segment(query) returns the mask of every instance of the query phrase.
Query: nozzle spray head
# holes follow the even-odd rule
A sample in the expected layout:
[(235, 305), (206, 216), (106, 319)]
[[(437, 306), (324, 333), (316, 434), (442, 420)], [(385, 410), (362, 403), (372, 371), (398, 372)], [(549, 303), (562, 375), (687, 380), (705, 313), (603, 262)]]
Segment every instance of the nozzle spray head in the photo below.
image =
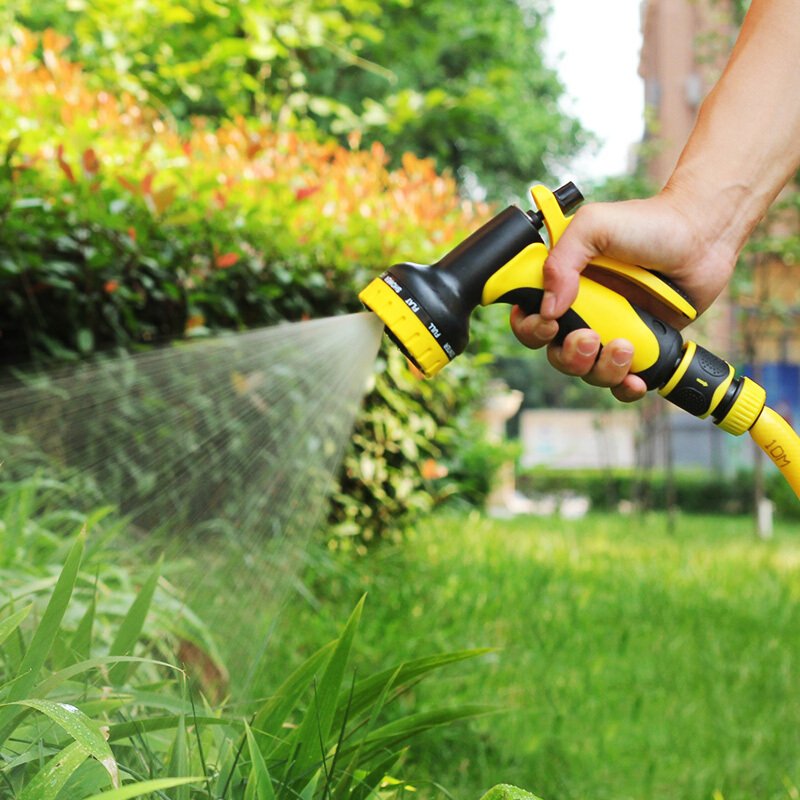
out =
[[(434, 265), (408, 263), (396, 264), (370, 283), (358, 296), (365, 306), (377, 314), (386, 326), (387, 333), (409, 359), (428, 377), (433, 376), (466, 348), (469, 338), (469, 319), (472, 312), (481, 302), (485, 285), (494, 274), (530, 244), (544, 243), (538, 232), (544, 223), (541, 213), (523, 211), (515, 206), (510, 206), (484, 225)], [(574, 184), (567, 184), (554, 194), (564, 213), (571, 211), (583, 199)]]

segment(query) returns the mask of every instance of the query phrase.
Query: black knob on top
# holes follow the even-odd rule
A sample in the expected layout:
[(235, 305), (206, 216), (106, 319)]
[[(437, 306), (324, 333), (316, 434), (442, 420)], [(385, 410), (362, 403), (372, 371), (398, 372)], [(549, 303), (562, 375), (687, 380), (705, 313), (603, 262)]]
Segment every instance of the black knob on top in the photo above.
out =
[(572, 212), (579, 205), (584, 201), (583, 195), (573, 182), (568, 182), (553, 192), (561, 210), (565, 216)]

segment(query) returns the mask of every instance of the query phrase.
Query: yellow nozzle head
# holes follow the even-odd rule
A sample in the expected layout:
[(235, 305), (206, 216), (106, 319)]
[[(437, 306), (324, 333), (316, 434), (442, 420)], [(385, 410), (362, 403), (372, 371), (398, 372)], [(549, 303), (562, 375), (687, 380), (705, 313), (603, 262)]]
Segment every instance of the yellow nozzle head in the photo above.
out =
[(363, 304), (377, 315), (386, 326), (388, 333), (410, 360), (428, 377), (432, 377), (442, 369), (451, 359), (439, 344), (434, 334), (417, 315), (412, 307), (382, 278), (375, 278), (359, 293), (359, 298)]

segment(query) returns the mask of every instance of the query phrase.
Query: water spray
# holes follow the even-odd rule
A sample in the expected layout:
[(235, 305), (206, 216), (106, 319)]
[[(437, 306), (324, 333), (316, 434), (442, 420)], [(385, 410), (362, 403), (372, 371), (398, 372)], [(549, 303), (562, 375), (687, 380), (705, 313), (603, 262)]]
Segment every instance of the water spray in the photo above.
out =
[[(398, 263), (368, 284), (359, 295), (360, 300), (382, 320), (390, 337), (426, 377), (432, 377), (467, 348), (470, 317), (477, 306), (498, 303), (518, 304), (526, 314), (539, 313), (543, 292), (543, 267), (549, 251), (540, 231), (545, 226), (551, 247), (555, 245), (571, 220), (570, 214), (584, 199), (575, 185), (569, 182), (553, 192), (540, 184), (530, 189), (537, 211), (526, 211), (510, 205), (433, 265)], [(573, 330), (589, 328), (598, 332), (602, 346), (619, 337), (635, 345), (631, 371), (667, 400), (698, 418), (710, 418), (719, 428), (737, 437), (747, 432), (777, 466), (800, 499), (800, 438), (784, 419), (766, 405), (766, 391), (749, 377), (738, 375), (731, 364), (692, 341), (685, 341), (677, 329), (629, 301), (626, 297), (585, 275), (580, 275), (577, 299), (558, 321), (557, 343)], [(698, 315), (690, 300), (665, 277), (653, 271), (607, 257), (597, 257), (591, 265), (639, 287), (689, 323)]]

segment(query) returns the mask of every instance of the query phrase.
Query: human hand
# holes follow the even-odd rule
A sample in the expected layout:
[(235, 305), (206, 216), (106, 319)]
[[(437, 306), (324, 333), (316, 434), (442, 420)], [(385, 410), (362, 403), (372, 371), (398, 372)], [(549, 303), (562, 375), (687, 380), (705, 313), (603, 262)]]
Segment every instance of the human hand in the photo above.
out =
[[(560, 347), (551, 342), (558, 329), (556, 320), (565, 313), (577, 295), (579, 277), (593, 258), (603, 255), (658, 270), (675, 282), (689, 297), (700, 313), (706, 310), (720, 293), (730, 278), (738, 252), (725, 243), (725, 237), (718, 237), (703, 228), (703, 211), (679, 200), (672, 191), (666, 189), (656, 196), (645, 200), (590, 204), (580, 208), (544, 264), (544, 293), (540, 314), (527, 316), (516, 306), (511, 311), (511, 327), (518, 339), (531, 349), (547, 346), (548, 359), (553, 366), (566, 374), (578, 376), (593, 385), (610, 387), (617, 400), (629, 402), (642, 398), (647, 390), (643, 380), (629, 372), (634, 346), (624, 339), (613, 340), (601, 349), (598, 334), (588, 329), (571, 332)], [(687, 321), (626, 281), (590, 266), (592, 279), (605, 284), (675, 327), (683, 327)]]

